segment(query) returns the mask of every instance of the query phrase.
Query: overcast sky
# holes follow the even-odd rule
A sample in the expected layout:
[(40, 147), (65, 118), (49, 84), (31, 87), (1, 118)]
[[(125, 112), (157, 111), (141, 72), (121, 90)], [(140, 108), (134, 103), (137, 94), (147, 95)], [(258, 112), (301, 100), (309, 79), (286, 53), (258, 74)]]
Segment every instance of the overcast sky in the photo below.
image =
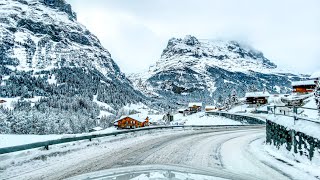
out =
[(168, 41), (172, 37), (183, 37), (188, 34), (193, 35), (200, 39), (225, 39), (242, 41), (247, 43), (264, 53), (266, 57), (281, 67), (290, 68), (303, 73), (311, 73), (316, 70), (320, 70), (320, 0), (215, 0), (67, 0), (72, 6), (78, 17), (78, 21), (84, 25), (99, 38), (104, 47), (110, 51), (114, 60), (125, 73), (145, 70), (159, 58)]

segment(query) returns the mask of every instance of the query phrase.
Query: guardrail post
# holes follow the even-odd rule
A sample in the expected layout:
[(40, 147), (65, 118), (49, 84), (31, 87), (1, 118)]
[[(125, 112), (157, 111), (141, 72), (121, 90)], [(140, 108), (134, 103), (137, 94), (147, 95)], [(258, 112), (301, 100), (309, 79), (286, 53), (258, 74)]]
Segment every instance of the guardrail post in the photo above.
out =
[(297, 107), (293, 106), (294, 120), (294, 124), (295, 126), (295, 122), (297, 119)]
[(295, 133), (293, 129), (291, 132), (291, 138), (292, 142), (291, 142), (294, 149), (295, 147)]

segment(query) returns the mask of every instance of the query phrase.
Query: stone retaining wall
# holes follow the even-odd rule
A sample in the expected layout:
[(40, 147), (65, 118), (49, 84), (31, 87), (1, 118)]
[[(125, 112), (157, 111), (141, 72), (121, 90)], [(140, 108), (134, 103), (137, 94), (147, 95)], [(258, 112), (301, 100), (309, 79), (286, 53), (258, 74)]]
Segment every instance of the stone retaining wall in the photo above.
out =
[(275, 145), (279, 150), (280, 146), (286, 145), (285, 146), (288, 151), (289, 151), (302, 156), (307, 156), (310, 161), (313, 157), (316, 152), (320, 153), (320, 140), (307, 135), (304, 133), (289, 129), (281, 125), (275, 123), (269, 120), (267, 120), (266, 125), (266, 144)]

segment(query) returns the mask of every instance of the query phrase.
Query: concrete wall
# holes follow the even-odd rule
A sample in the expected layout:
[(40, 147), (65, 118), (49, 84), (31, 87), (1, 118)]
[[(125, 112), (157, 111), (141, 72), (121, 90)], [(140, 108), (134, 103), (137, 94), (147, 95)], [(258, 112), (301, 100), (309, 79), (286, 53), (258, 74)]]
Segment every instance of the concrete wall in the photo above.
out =
[(307, 156), (311, 161), (316, 152), (320, 153), (320, 140), (307, 135), (304, 133), (289, 129), (281, 125), (275, 123), (269, 120), (267, 120), (266, 125), (266, 144), (275, 145), (279, 150), (280, 146), (286, 145), (285, 146), (288, 151), (289, 151), (302, 156)]

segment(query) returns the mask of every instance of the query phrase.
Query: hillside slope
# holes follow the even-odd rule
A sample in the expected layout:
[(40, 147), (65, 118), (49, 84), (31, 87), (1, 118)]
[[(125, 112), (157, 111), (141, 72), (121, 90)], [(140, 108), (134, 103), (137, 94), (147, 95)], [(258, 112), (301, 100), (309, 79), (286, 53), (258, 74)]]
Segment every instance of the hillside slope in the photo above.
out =
[[(129, 103), (145, 102), (145, 96), (133, 88), (131, 83), (120, 70), (108, 51), (102, 46), (97, 37), (77, 21), (76, 14), (72, 11), (71, 6), (63, 0), (0, 0), (0, 99), (7, 99), (21, 97), (17, 103), (11, 105), (11, 111), (5, 108), (1, 110), (5, 115), (0, 123), (4, 128), (0, 128), (0, 132), (11, 133), (71, 133), (88, 131), (89, 128), (97, 125), (96, 117), (101, 116), (101, 111), (115, 114), (118, 109)], [(27, 99), (36, 97), (40, 100), (32, 103)], [(96, 102), (105, 105), (99, 107)]]

